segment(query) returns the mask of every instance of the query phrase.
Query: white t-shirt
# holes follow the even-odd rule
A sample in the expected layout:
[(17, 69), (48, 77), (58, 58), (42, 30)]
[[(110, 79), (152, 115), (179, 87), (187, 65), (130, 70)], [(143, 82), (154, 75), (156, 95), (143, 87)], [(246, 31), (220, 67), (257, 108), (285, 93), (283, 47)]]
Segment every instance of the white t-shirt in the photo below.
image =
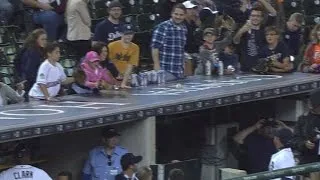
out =
[[(296, 166), (295, 159), (294, 161), (294, 156), (292, 152), (291, 148), (285, 148), (272, 155), (269, 165), (269, 171), (271, 171), (286, 168), (292, 167)], [(292, 176), (287, 176), (287, 178), (295, 179)], [(280, 180), (280, 178), (277, 178), (273, 180)]]
[(29, 97), (40, 98), (40, 99), (44, 98), (44, 96), (38, 84), (46, 84), (48, 91), (50, 97), (55, 97), (58, 93), (62, 84), (60, 83), (66, 79), (66, 75), (62, 66), (57, 61), (54, 66), (47, 60), (45, 60), (40, 66), (38, 71), (36, 83), (34, 84), (29, 93)]
[(52, 178), (44, 171), (38, 168), (28, 165), (18, 165), (14, 167), (2, 172), (0, 175), (0, 180), (52, 180)]

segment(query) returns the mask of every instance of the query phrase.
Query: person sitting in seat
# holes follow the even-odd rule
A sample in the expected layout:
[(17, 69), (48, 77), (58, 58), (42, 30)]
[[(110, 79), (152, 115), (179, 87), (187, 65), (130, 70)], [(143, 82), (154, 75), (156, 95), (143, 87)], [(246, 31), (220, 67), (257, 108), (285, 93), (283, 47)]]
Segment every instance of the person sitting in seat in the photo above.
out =
[(25, 92), (23, 89), (24, 89), (24, 87), (23, 82), (17, 84), (17, 91), (14, 90), (9, 86), (1, 82), (0, 83), (0, 107), (9, 104), (13, 104), (21, 102), (23, 100), (23, 96)]

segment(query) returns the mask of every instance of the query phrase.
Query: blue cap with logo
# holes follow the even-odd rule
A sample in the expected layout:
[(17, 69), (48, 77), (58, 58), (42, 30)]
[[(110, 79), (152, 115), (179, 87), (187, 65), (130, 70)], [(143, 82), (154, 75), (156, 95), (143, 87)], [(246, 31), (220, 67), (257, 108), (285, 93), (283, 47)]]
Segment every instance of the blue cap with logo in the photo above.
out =
[(124, 24), (121, 28), (121, 32), (124, 34), (134, 34), (135, 32), (135, 27), (131, 24)]

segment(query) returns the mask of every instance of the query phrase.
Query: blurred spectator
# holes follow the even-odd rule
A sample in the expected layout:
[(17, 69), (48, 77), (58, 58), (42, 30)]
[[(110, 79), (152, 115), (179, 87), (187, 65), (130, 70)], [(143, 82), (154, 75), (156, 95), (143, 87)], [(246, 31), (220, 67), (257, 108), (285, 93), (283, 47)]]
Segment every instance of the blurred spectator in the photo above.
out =
[(109, 89), (113, 87), (113, 85), (117, 85), (117, 82), (109, 72), (107, 72), (108, 70), (100, 66), (100, 59), (99, 55), (95, 52), (91, 51), (86, 54), (86, 55), (84, 60), (81, 65), (81, 67), (85, 73), (86, 77), (84, 86), (91, 88), (89, 89)]
[(26, 95), (28, 94), (33, 84), (35, 84), (37, 76), (37, 72), (40, 65), (43, 62), (44, 58), (44, 48), (46, 47), (47, 43), (47, 35), (44, 29), (37, 29), (32, 32), (31, 32), (27, 38), (24, 43), (23, 50), (22, 48), (20, 59), (19, 57), (15, 63), (16, 64), (17, 64), (16, 70), (20, 75), (21, 79), (27, 81), (25, 87)]
[(72, 173), (67, 171), (62, 171), (64, 172), (60, 172), (58, 175), (57, 180), (72, 180)]
[(70, 79), (67, 79), (67, 78), (63, 68), (59, 62), (58, 62), (60, 58), (60, 51), (59, 44), (54, 42), (47, 45), (45, 49), (46, 56), (47, 58), (40, 66), (37, 74), (37, 78), (36, 82), (31, 89), (29, 93), (29, 96), (34, 98), (39, 99), (50, 101), (58, 101), (55, 98), (58, 94), (60, 90), (61, 86), (62, 83), (67, 84), (69, 84), (69, 81), (74, 81)]
[(84, 56), (86, 52), (90, 51), (91, 43), (90, 41), (91, 37), (91, 20), (89, 12), (88, 5), (89, 0), (69, 0), (67, 4), (66, 11), (65, 15), (68, 27), (67, 35), (67, 39), (70, 43), (71, 46), (75, 49), (77, 53), (80, 58)]
[(166, 73), (165, 77), (167, 81), (174, 80), (180, 78), (184, 78), (184, 63), (185, 59), (184, 54), (186, 39), (187, 29), (183, 22), (184, 22), (186, 13), (186, 7), (182, 4), (178, 4), (174, 6), (171, 16), (172, 15), (171, 19), (163, 22), (156, 26), (153, 35), (151, 44), (152, 50), (152, 56), (154, 63), (154, 70), (164, 70)]
[(31, 161), (31, 151), (27, 146), (23, 144), (19, 144), (15, 149), (14, 155), (15, 157), (16, 163), (17, 165), (7, 170), (2, 172), (0, 175), (0, 180), (12, 180), (23, 179), (42, 180), (52, 180), (52, 179), (46, 172), (41, 169), (28, 165)]
[[(291, 148), (290, 147), (289, 142), (292, 140), (293, 136), (293, 131), (287, 128), (282, 128), (280, 129), (279, 129), (275, 132), (273, 142), (278, 151), (278, 152), (272, 155), (269, 165), (269, 171), (272, 171), (286, 168), (293, 167), (296, 165), (293, 153)], [(274, 180), (292, 180), (295, 178), (291, 176), (287, 176), (285, 177), (273, 179)]]
[(120, 30), (122, 23), (120, 20), (120, 18), (122, 14), (122, 10), (123, 6), (118, 0), (114, 0), (108, 4), (107, 5), (108, 14), (109, 14), (107, 18), (96, 25), (95, 30), (94, 36), (92, 40), (93, 45), (97, 42), (103, 42), (108, 44), (109, 43), (120, 39), (121, 35)]
[(287, 46), (289, 51), (289, 55), (295, 56), (295, 57), (299, 55), (300, 48), (303, 41), (302, 40), (302, 30), (301, 28), (305, 23), (303, 14), (299, 13), (293, 13), (291, 15), (286, 23), (285, 29), (282, 35), (284, 42)]
[(235, 35), (233, 39), (234, 43), (236, 44), (240, 44), (241, 50), (240, 58), (241, 68), (242, 71), (251, 71), (251, 68), (257, 64), (258, 58), (258, 54), (260, 50), (260, 48), (264, 46), (265, 45), (264, 30), (264, 25), (262, 24), (264, 12), (262, 8), (256, 7), (251, 10), (251, 13), (249, 19), (246, 24), (241, 27)]
[[(9, 86), (1, 82), (0, 83), (0, 107), (8, 104), (9, 101), (11, 105), (22, 101), (24, 99), (22, 98), (24, 94), (25, 93), (23, 89), (21, 89), (18, 91), (17, 92), (14, 90)], [(22, 88), (24, 87), (18, 86)]]
[(255, 173), (269, 170), (268, 169), (268, 165), (270, 161), (272, 154), (276, 153), (276, 149), (273, 143), (272, 137), (272, 126), (274, 126), (274, 123), (271, 124), (269, 121), (262, 119), (255, 124), (241, 131), (234, 136), (234, 141), (238, 144), (242, 146), (246, 151), (247, 160), (246, 161), (247, 166), (246, 169), (248, 173)]
[(128, 86), (128, 81), (130, 77), (134, 67), (137, 67), (139, 63), (140, 49), (138, 45), (132, 42), (132, 40), (134, 36), (135, 31), (132, 25), (126, 24), (121, 28), (121, 40), (116, 41), (111, 43), (108, 45), (109, 53), (109, 58), (114, 64), (119, 72), (121, 77), (123, 77), (123, 79), (121, 83), (121, 88), (130, 88), (130, 86)]
[(181, 3), (184, 1), (182, 0), (161, 0), (157, 9), (157, 13), (159, 14), (159, 22), (162, 22), (170, 19), (171, 17), (171, 13), (173, 8), (176, 4)]
[(304, 54), (303, 61), (299, 67), (299, 70), (303, 72), (315, 73), (319, 73), (320, 71), (320, 24), (319, 24), (315, 26), (310, 34), (311, 41), (307, 48), (306, 49)]
[(229, 74), (233, 74), (233, 73), (238, 71), (239, 69), (239, 58), (237, 54), (235, 54), (235, 46), (231, 43), (226, 46), (225, 47), (223, 51), (219, 53), (219, 60), (223, 62), (224, 68), (224, 74), (228, 75)]
[(142, 158), (142, 156), (135, 156), (131, 153), (125, 153), (121, 158), (121, 166), (123, 170), (123, 172), (115, 177), (115, 180), (139, 180), (141, 179), (137, 179), (136, 174), (135, 174), (137, 170), (137, 163), (141, 162)]
[(111, 73), (114, 78), (118, 78), (119, 77), (119, 73), (115, 65), (109, 60), (108, 56), (109, 52), (108, 47), (105, 43), (101, 42), (96, 42), (92, 47), (92, 51), (93, 51), (97, 52), (100, 57), (100, 62), (101, 66), (108, 69)]
[(52, 40), (53, 41), (58, 39), (59, 37), (59, 32), (60, 28), (64, 25), (64, 9), (65, 9), (64, 5), (64, 0), (58, 1), (62, 4), (57, 4), (57, 2), (53, 0), (22, 0), (22, 2), (26, 5), (31, 7), (34, 9), (33, 16), (33, 21), (37, 24), (42, 25), (43, 29), (44, 28), (48, 35), (48, 39)]
[(121, 158), (124, 154), (128, 153), (127, 149), (118, 146), (118, 136), (121, 136), (113, 127), (107, 127), (102, 130), (102, 138), (103, 146), (99, 146), (90, 151), (88, 160), (86, 162), (83, 171), (83, 180), (104, 180), (106, 179), (111, 180), (115, 180), (115, 176), (122, 172), (121, 164), (120, 162)]
[(8, 1), (10, 0), (0, 0), (0, 25), (7, 25), (8, 23), (11, 19), (13, 14), (14, 8), (13, 10), (13, 5)]
[(290, 72), (293, 68), (293, 64), (290, 60), (289, 53), (289, 51), (287, 47), (280, 39), (280, 31), (277, 27), (273, 26), (266, 27), (265, 34), (267, 45), (263, 46), (260, 50), (259, 54), (259, 58), (261, 58), (267, 61), (270, 61), (270, 64), (269, 71), (274, 72)]
[(171, 171), (170, 169), (169, 176), (168, 180), (184, 180), (185, 178), (184, 172), (180, 169), (172, 169)]
[(187, 39), (185, 48), (187, 53), (197, 53), (199, 48), (198, 47), (196, 43), (194, 43), (195, 41), (195, 36), (194, 31), (195, 31), (197, 27), (196, 23), (198, 14), (197, 7), (198, 6), (194, 4), (190, 1), (186, 1), (182, 4), (186, 7), (186, 11), (185, 24), (187, 28)]
[[(320, 152), (319, 146), (320, 124), (320, 89), (316, 89), (311, 92), (309, 98), (309, 113), (306, 115), (302, 115), (299, 119), (295, 126), (294, 131), (294, 136), (292, 142), (294, 148), (298, 150), (301, 154), (299, 159), (301, 164), (305, 164), (315, 162), (319, 162), (320, 160), (319, 152)], [(320, 172), (310, 173), (311, 180), (320, 180)]]
[(137, 171), (136, 176), (138, 179), (139, 180), (152, 180), (153, 176), (153, 172), (151, 168), (148, 166), (142, 166), (144, 167), (140, 167)]

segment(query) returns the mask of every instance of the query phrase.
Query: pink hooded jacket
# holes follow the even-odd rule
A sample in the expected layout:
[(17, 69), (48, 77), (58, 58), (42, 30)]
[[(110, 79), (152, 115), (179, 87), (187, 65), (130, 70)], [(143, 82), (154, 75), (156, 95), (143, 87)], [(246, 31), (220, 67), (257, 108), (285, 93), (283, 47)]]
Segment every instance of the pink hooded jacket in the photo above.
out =
[(103, 80), (107, 82), (109, 84), (114, 85), (116, 84), (116, 80), (112, 77), (111, 73), (106, 69), (99, 66), (95, 69), (92, 68), (88, 63), (89, 62), (93, 62), (98, 61), (100, 60), (99, 56), (96, 52), (92, 51), (91, 51), (87, 53), (83, 62), (81, 65), (82, 70), (84, 71), (86, 75), (85, 86), (89, 87), (90, 88), (97, 88), (96, 86), (96, 82)]

